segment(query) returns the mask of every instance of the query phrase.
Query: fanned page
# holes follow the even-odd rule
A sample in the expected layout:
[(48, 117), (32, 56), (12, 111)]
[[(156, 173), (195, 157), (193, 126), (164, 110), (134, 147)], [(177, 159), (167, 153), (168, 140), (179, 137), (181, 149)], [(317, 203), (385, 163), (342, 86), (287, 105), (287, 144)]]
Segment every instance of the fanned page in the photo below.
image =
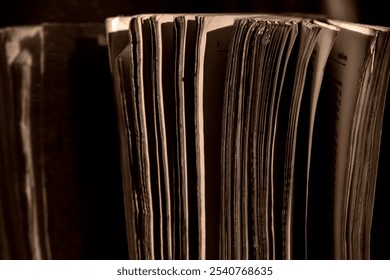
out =
[(272, 175), (274, 171), (272, 164), (273, 158), (273, 145), (279, 97), (281, 91), (289, 55), (296, 36), (296, 24), (274, 18), (264, 17), (265, 18), (241, 19), (235, 21), (233, 33), (229, 51), (224, 102), (222, 138), (222, 211), (221, 233), (226, 232), (226, 236), (221, 236), (221, 254), (223, 259), (271, 259), (281, 255), (281, 251), (276, 255), (275, 240), (275, 231), (280, 231), (281, 227), (273, 221), (280, 219), (281, 213), (276, 213), (274, 203), (282, 199), (275, 199), (276, 195), (281, 196), (281, 191), (274, 193)]
[(158, 120), (156, 124), (158, 132), (155, 139), (160, 141), (160, 147), (161, 157), (159, 160), (159, 169), (162, 175), (161, 180), (162, 207), (161, 218), (163, 223), (163, 242), (164, 254), (162, 258), (172, 259), (172, 235), (175, 231), (173, 215), (175, 210), (173, 207), (177, 190), (175, 181), (178, 176), (178, 167), (175, 163), (177, 141), (175, 141), (176, 129), (176, 123), (175, 110), (176, 104), (174, 90), (174, 15), (156, 15), (151, 18), (153, 37), (154, 50), (155, 56), (152, 72), (155, 76), (155, 90), (153, 94), (157, 108), (155, 118)]
[(169, 177), (167, 172), (166, 139), (164, 108), (162, 100), (162, 90), (160, 85), (157, 85), (160, 79), (157, 74), (162, 72), (157, 70), (159, 64), (161, 59), (161, 44), (158, 44), (158, 36), (153, 15), (141, 17), (143, 45), (142, 54), (142, 60), (143, 70), (142, 74), (145, 103), (146, 122), (148, 134), (150, 163), (151, 183), (151, 189), (154, 217), (153, 222), (154, 226), (155, 256), (156, 259), (163, 259), (167, 256), (163, 252), (167, 253), (166, 243), (167, 231), (171, 229), (167, 227), (167, 222), (170, 218), (170, 214), (165, 221), (164, 219), (165, 215), (169, 214), (170, 208), (166, 208), (166, 195), (168, 195), (167, 188), (169, 188)]
[[(201, 224), (199, 224), (198, 215), (198, 202), (197, 181), (196, 154), (195, 121), (194, 75), (195, 67), (196, 33), (196, 21), (194, 16), (190, 15), (185, 15), (184, 20), (186, 23), (185, 45), (184, 60), (184, 84), (185, 118), (185, 124), (186, 132), (185, 136), (186, 142), (187, 173), (188, 177), (188, 222), (189, 226), (188, 231), (189, 245), (189, 259), (198, 259), (199, 246), (198, 229)], [(177, 82), (180, 82), (180, 77), (177, 77)]]
[[(381, 187), (377, 180), (380, 152), (381, 145), (386, 145), (385, 142), (381, 143), (381, 139), (385, 109), (385, 101), (387, 97), (388, 89), (388, 85), (390, 74), (390, 28), (375, 26), (370, 26), (377, 31), (377, 40), (373, 68), (375, 72), (375, 79), (370, 80), (369, 88), (371, 93), (374, 98), (376, 106), (371, 109), (370, 114), (371, 118), (367, 117), (367, 125), (372, 141), (368, 141), (367, 156), (369, 161), (371, 161), (370, 168), (366, 182), (368, 186), (365, 195), (366, 202), (360, 213), (363, 220), (361, 224), (362, 234), (360, 244), (365, 244), (359, 248), (363, 248), (363, 252), (359, 252), (358, 258), (370, 259), (373, 258), (371, 254), (371, 240), (374, 238), (371, 233), (373, 218), (374, 204), (376, 197), (380, 197), (380, 193), (376, 195), (376, 189)], [(385, 216), (381, 216), (379, 212), (376, 213), (384, 220), (386, 220)], [(373, 118), (375, 121), (375, 126), (370, 125)]]
[(132, 59), (130, 62), (133, 75), (133, 87), (132, 96), (134, 107), (135, 125), (136, 149), (138, 162), (137, 175), (139, 182), (139, 206), (141, 210), (141, 229), (142, 239), (140, 243), (141, 248), (141, 259), (155, 259), (154, 240), (155, 236), (154, 225), (154, 215), (152, 202), (151, 179), (149, 148), (149, 142), (147, 126), (146, 114), (151, 112), (145, 110), (145, 98), (143, 84), (143, 46), (142, 33), (141, 16), (133, 18), (130, 22), (130, 39)]
[(138, 243), (139, 222), (136, 217), (140, 216), (137, 199), (137, 190), (136, 188), (137, 178), (135, 174), (135, 159), (136, 161), (134, 146), (134, 128), (129, 120), (133, 118), (133, 109), (131, 95), (131, 83), (130, 78), (132, 74), (130, 70), (131, 49), (128, 44), (119, 55), (116, 56), (113, 71), (116, 78), (115, 92), (116, 98), (116, 103), (118, 114), (118, 126), (120, 137), (121, 161), (121, 169), (124, 198), (125, 214), (127, 226), (128, 253), (130, 259), (139, 259), (140, 253)]
[(293, 259), (308, 259), (308, 253), (308, 228), (307, 224), (319, 220), (316, 216), (309, 215), (308, 211), (310, 200), (309, 178), (310, 170), (311, 154), (313, 131), (314, 122), (320, 89), (327, 60), (336, 38), (339, 30), (337, 27), (316, 20), (313, 22), (321, 28), (308, 65), (306, 83), (301, 102), (298, 124), (297, 139), (297, 147), (295, 160), (297, 164), (294, 183), (295, 187), (294, 204), (303, 211), (294, 211), (295, 224), (299, 224), (301, 230), (298, 230), (298, 234), (295, 234), (296, 227), (294, 230), (294, 239), (298, 239), (298, 243), (300, 247), (299, 254), (293, 254)]
[(198, 232), (197, 214), (196, 167), (195, 160), (196, 156), (195, 151), (194, 105), (194, 80), (193, 75), (195, 59), (195, 49), (196, 27), (195, 16), (191, 15), (184, 15), (175, 17), (175, 32), (176, 36), (175, 55), (175, 94), (176, 106), (175, 110), (176, 124), (177, 162), (178, 176), (177, 195), (175, 213), (177, 218), (176, 233), (177, 239), (176, 243), (175, 256), (181, 259), (196, 259), (198, 252), (198, 238), (196, 233)]
[(284, 165), (285, 143), (285, 132), (287, 128), (286, 119), (289, 108), (285, 105), (289, 103), (284, 101), (285, 97), (283, 93), (286, 81), (288, 83), (291, 78), (290, 69), (294, 61), (293, 50), (294, 50), (299, 32), (298, 21), (286, 18), (284, 22), (286, 26), (284, 32), (286, 37), (279, 52), (278, 61), (280, 60), (280, 64), (275, 75), (275, 82), (273, 86), (273, 92), (271, 97), (272, 103), (272, 112), (271, 121), (268, 130), (270, 130), (267, 142), (269, 143), (267, 148), (270, 154), (268, 163), (269, 167), (269, 173), (271, 189), (271, 212), (272, 222), (271, 226), (273, 239), (273, 259), (283, 259), (283, 211), (283, 175)]
[[(226, 175), (222, 187), (227, 198), (226, 207), (227, 222), (226, 225), (232, 227), (227, 229), (228, 254), (225, 258), (232, 259), (250, 258), (248, 250), (253, 249), (248, 247), (248, 231), (249, 227), (248, 222), (248, 208), (247, 203), (249, 190), (247, 182), (248, 178), (247, 173), (243, 173), (246, 162), (241, 159), (247, 159), (247, 155), (241, 153), (241, 146), (244, 116), (246, 112), (244, 106), (250, 105), (245, 99), (245, 89), (250, 86), (245, 80), (247, 65), (254, 62), (250, 59), (252, 55), (250, 45), (260, 41), (258, 38), (264, 33), (265, 26), (256, 27), (256, 21), (251, 21), (244, 19), (235, 21), (233, 39), (230, 46), (229, 61), (229, 69), (231, 69), (228, 74), (225, 89), (225, 104), (226, 108), (223, 117), (226, 124), (226, 129), (222, 139), (222, 143), (226, 143), (227, 148), (223, 155), (226, 161), (222, 163), (224, 171)], [(258, 195), (254, 195), (253, 200), (256, 209)], [(255, 38), (256, 30), (259, 35), (256, 42)], [(261, 231), (258, 226), (253, 229)], [(255, 235), (262, 236), (262, 232)], [(265, 209), (259, 205), (259, 209)], [(259, 238), (254, 239), (257, 243)], [(248, 149), (246, 145), (243, 149)]]
[[(261, 125), (258, 129), (260, 134), (265, 134), (259, 139), (263, 139), (256, 146), (259, 151), (263, 151), (263, 156), (260, 156), (260, 170), (264, 170), (262, 177), (264, 186), (266, 191), (261, 199), (268, 202), (264, 206), (260, 206), (265, 210), (261, 210), (259, 220), (263, 219), (262, 216), (268, 220), (263, 230), (267, 237), (268, 254), (267, 258), (272, 259), (281, 258), (281, 238), (282, 234), (281, 215), (280, 211), (282, 203), (282, 194), (281, 190), (274, 179), (274, 174), (277, 174), (274, 163), (276, 152), (280, 152), (280, 147), (276, 140), (277, 134), (280, 124), (278, 111), (281, 100), (283, 86), (292, 48), (295, 43), (298, 30), (297, 22), (291, 21), (286, 21), (282, 19), (275, 19), (271, 24), (267, 23), (270, 34), (271, 42), (269, 43), (262, 42), (266, 47), (266, 63), (263, 75), (264, 82), (254, 81), (264, 85), (260, 87), (260, 93), (263, 97), (265, 102), (261, 104), (262, 108), (266, 115), (263, 119), (260, 119), (265, 132), (261, 133)], [(270, 36), (265, 32), (265, 38)], [(264, 149), (260, 148), (264, 145)], [(276, 175), (281, 178), (281, 175)], [(274, 211), (278, 208), (280, 210)]]
[(188, 186), (187, 163), (186, 120), (185, 116), (186, 112), (185, 106), (186, 98), (185, 93), (184, 76), (186, 47), (187, 21), (184, 16), (174, 18), (175, 36), (175, 68), (174, 75), (175, 110), (174, 110), (176, 122), (175, 123), (175, 139), (176, 147), (175, 151), (176, 155), (175, 159), (177, 179), (177, 184), (176, 193), (174, 201), (174, 216), (177, 221), (177, 225), (175, 225), (173, 239), (177, 236), (174, 248), (174, 255), (181, 259), (189, 259), (189, 245), (188, 241), (189, 235), (188, 226)]
[[(231, 192), (232, 186), (231, 177), (231, 167), (232, 161), (231, 152), (232, 140), (229, 133), (230, 133), (229, 129), (233, 120), (233, 114), (230, 114), (231, 110), (231, 96), (233, 96), (236, 84), (235, 83), (236, 69), (235, 67), (237, 59), (234, 52), (238, 44), (239, 36), (238, 26), (236, 23), (232, 32), (226, 69), (224, 101), (223, 102), (222, 128), (221, 135), (221, 204), (220, 239), (220, 259), (232, 259), (232, 251), (231, 247), (232, 241), (232, 201)], [(231, 92), (231, 94), (226, 94), (227, 90)]]
[[(317, 26), (306, 21), (302, 21), (300, 25), (299, 45), (297, 45), (297, 56), (295, 59), (296, 63), (292, 85), (292, 91), (288, 93), (288, 89), (286, 86), (285, 96), (291, 95), (284, 102), (290, 103), (289, 108), (286, 139), (284, 175), (283, 194), (283, 214), (282, 218), (283, 222), (282, 228), (284, 245), (283, 246), (283, 259), (292, 259), (292, 228), (293, 224), (292, 213), (292, 208), (302, 206), (302, 202), (293, 206), (293, 199), (295, 178), (295, 160), (298, 124), (298, 120), (304, 85), (306, 78), (307, 66), (312, 52), (316, 43), (317, 37), (320, 30)], [(294, 229), (298, 231), (298, 224), (294, 224)], [(296, 251), (302, 250), (302, 248), (295, 248)], [(302, 235), (303, 231), (298, 233)]]
[(388, 226), (385, 231), (383, 224), (387, 222), (388, 196), (388, 150), (386, 146), (388, 142), (388, 127), (389, 98), (385, 95), (389, 93), (388, 83), (390, 75), (390, 56), (390, 36), (388, 27), (374, 26), (369, 26), (377, 31), (377, 42), (375, 52), (375, 60), (373, 66), (373, 70), (377, 73), (376, 78), (371, 80), (369, 87), (374, 97), (377, 97), (377, 105), (373, 109), (373, 115), (375, 122), (375, 126), (370, 125), (368, 129), (373, 130), (372, 134), (372, 141), (368, 142), (369, 148), (367, 149), (370, 154), (370, 160), (372, 160), (371, 172), (368, 175), (367, 182), (370, 186), (366, 194), (367, 200), (363, 210), (364, 215), (362, 224), (364, 229), (362, 240), (364, 247), (364, 258), (371, 259), (384, 259), (389, 251), (388, 246), (382, 241), (381, 236), (388, 236)]
[[(219, 199), (220, 171), (220, 157), (219, 153), (222, 117), (222, 105), (227, 55), (233, 23), (236, 16), (232, 15), (216, 15), (212, 16), (197, 16), (198, 31), (196, 48), (195, 77), (195, 129), (197, 172), (198, 205), (199, 241), (199, 258), (202, 259), (206, 258), (206, 232), (208, 233), (209, 243), (207, 246), (215, 246), (218, 242), (218, 234), (213, 229), (219, 222), (218, 204)], [(206, 218), (206, 209), (210, 209), (207, 213)]]
[[(362, 258), (364, 255), (358, 253), (362, 247), (360, 233), (364, 231), (361, 226), (364, 215), (362, 204), (366, 204), (367, 200), (366, 194), (367, 180), (365, 177), (372, 164), (367, 157), (372, 157), (365, 152), (365, 142), (373, 136), (365, 128), (372, 126), (371, 120), (376, 119), (372, 117), (372, 107), (376, 102), (371, 98), (375, 97), (367, 90), (367, 84), (374, 76), (372, 70), (375, 56), (376, 34), (370, 29), (368, 30), (356, 31), (373, 34), (370, 44), (367, 48), (364, 60), (362, 63), (359, 81), (355, 103), (355, 107), (352, 112), (350, 132), (347, 145), (349, 149), (347, 156), (347, 168), (343, 179), (345, 188), (347, 189), (346, 205), (343, 204), (343, 211), (347, 208), (346, 218), (342, 218), (342, 227), (344, 227), (344, 220), (347, 219), (346, 240), (346, 253), (342, 248), (341, 253), (341, 258)], [(363, 176), (357, 181), (353, 181), (353, 176)], [(353, 32), (355, 28), (349, 27)], [(365, 156), (359, 158), (364, 152)], [(347, 28), (341, 25), (340, 28)]]
[(244, 160), (249, 154), (244, 152), (248, 150), (249, 138), (248, 134), (243, 134), (250, 131), (248, 127), (250, 123), (245, 121), (250, 117), (246, 114), (250, 112), (249, 103), (244, 96), (248, 86), (247, 77), (251, 74), (250, 70), (252, 54), (251, 52), (257, 25), (255, 21), (247, 20), (241, 20), (238, 28), (243, 30), (243, 36), (240, 36), (237, 43), (239, 51), (238, 56), (239, 57), (235, 65), (239, 72), (236, 76), (236, 81), (238, 81), (238, 86), (236, 94), (236, 103), (237, 109), (236, 116), (236, 135), (233, 134), (233, 147), (232, 156), (234, 159), (233, 168), (243, 171), (236, 173), (232, 180), (233, 186), (233, 221), (237, 221), (237, 227), (234, 228), (232, 238), (233, 242), (233, 251), (232, 258), (239, 259), (248, 259), (250, 254), (250, 236), (249, 238), (250, 228), (249, 213), (250, 209), (248, 201), (249, 197), (249, 190), (248, 186), (249, 174), (249, 170), (245, 164), (249, 162)]
[[(367, 28), (346, 28), (339, 25), (340, 29), (328, 60), (320, 96), (321, 107), (319, 111), (318, 127), (323, 126), (317, 130), (317, 137), (324, 143), (317, 141), (317, 155), (315, 162), (322, 159), (324, 163), (322, 169), (318, 163), (310, 179), (314, 181), (313, 187), (319, 183), (317, 187), (331, 190), (321, 194), (321, 201), (314, 200), (321, 206), (326, 201), (332, 205), (332, 216), (325, 216), (323, 225), (319, 228), (331, 226), (332, 232), (327, 229), (323, 232), (332, 236), (331, 245), (332, 251), (327, 253), (329, 258), (343, 259), (347, 258), (348, 229), (348, 225), (353, 217), (348, 215), (349, 207), (355, 207), (349, 203), (350, 199), (354, 199), (358, 185), (351, 185), (348, 181), (347, 177), (350, 171), (350, 166), (353, 162), (352, 158), (356, 156), (356, 151), (351, 144), (354, 126), (354, 122), (358, 116), (356, 108), (359, 96), (363, 93), (365, 80), (370, 76), (370, 69), (373, 57), (372, 48), (375, 41), (375, 33)], [(320, 148), (327, 144), (328, 149)], [(324, 118), (328, 119), (326, 124)]]
[(381, 79), (388, 80), (388, 67), (389, 59), (385, 52), (388, 50), (388, 34), (389, 30), (385, 28), (364, 26), (359, 27), (351, 26), (342, 22), (333, 21), (333, 23), (341, 27), (354, 30), (362, 27), (367, 28), (375, 32), (375, 40), (371, 46), (371, 56), (367, 66), (366, 74), (361, 81), (361, 91), (357, 99), (352, 128), (350, 143), (351, 151), (349, 157), (350, 162), (346, 177), (347, 184), (351, 185), (350, 195), (348, 208), (347, 243), (347, 258), (354, 259), (368, 259), (370, 256), (370, 231), (372, 223), (372, 210), (374, 202), (374, 194), (376, 186), (376, 180), (379, 156), (380, 139), (384, 107), (384, 102), (386, 95), (386, 87), (382, 87), (383, 83)]
[(109, 56), (110, 68), (112, 73), (117, 115), (118, 130), (120, 145), (122, 184), (124, 196), (124, 201), (127, 235), (129, 259), (139, 259), (140, 253), (138, 246), (138, 239), (141, 238), (137, 234), (139, 230), (136, 217), (140, 217), (137, 202), (137, 188), (136, 190), (137, 179), (135, 166), (136, 158), (134, 132), (134, 126), (132, 126), (133, 112), (131, 93), (134, 89), (132, 88), (130, 62), (132, 58), (131, 47), (129, 44), (129, 23), (132, 17), (117, 17), (115, 18), (110, 18), (106, 20), (106, 28)]
[[(236, 93), (238, 84), (236, 82), (238, 79), (239, 72), (237, 70), (237, 66), (239, 66), (239, 59), (240, 55), (236, 55), (233, 51), (238, 49), (243, 50), (240, 47), (240, 42), (242, 37), (242, 33), (239, 25), (235, 24), (232, 32), (229, 50), (225, 87), (224, 110), (222, 120), (225, 125), (222, 130), (222, 153), (221, 188), (222, 210), (221, 233), (221, 257), (223, 259), (236, 259), (241, 257), (241, 247), (240, 245), (242, 241), (240, 237), (241, 232), (239, 216), (237, 209), (240, 205), (239, 198), (234, 200), (235, 197), (232, 195), (235, 191), (231, 170), (235, 164), (233, 154), (233, 135), (229, 129), (231, 123), (234, 119), (234, 115), (229, 113), (233, 112), (229, 107), (231, 100), (235, 100)], [(228, 90), (231, 94), (227, 95)]]

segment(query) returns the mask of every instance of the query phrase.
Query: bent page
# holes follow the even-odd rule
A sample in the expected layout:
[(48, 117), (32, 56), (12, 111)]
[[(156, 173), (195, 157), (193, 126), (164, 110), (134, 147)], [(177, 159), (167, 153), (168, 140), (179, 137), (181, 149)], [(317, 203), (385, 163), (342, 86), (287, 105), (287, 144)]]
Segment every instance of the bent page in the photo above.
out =
[(347, 256), (347, 226), (348, 204), (349, 198), (351, 191), (351, 186), (345, 180), (348, 170), (347, 168), (350, 163), (349, 156), (353, 155), (351, 150), (350, 143), (356, 103), (359, 96), (362, 90), (362, 82), (367, 71), (367, 66), (372, 58), (371, 49), (375, 33), (371, 30), (367, 28), (346, 28), (339, 25), (340, 30), (328, 61), (326, 76), (327, 86), (322, 94), (327, 95), (330, 99), (330, 110), (329, 114), (333, 124), (333, 134), (329, 136), (333, 138), (332, 156), (334, 164), (333, 168), (334, 172), (334, 179), (332, 188), (334, 191), (334, 221), (333, 219), (334, 257), (337, 259), (345, 259)]
[[(219, 200), (220, 176), (220, 141), (222, 117), (222, 108), (226, 69), (227, 55), (233, 23), (236, 16), (230, 15), (216, 15), (212, 16), (197, 16), (198, 31), (196, 48), (195, 77), (195, 132), (196, 146), (199, 207), (199, 258), (203, 260), (206, 256), (206, 232), (215, 236), (209, 245), (218, 244), (218, 236), (211, 228), (219, 223), (219, 215), (216, 209), (220, 206), (215, 204)], [(207, 214), (207, 222), (206, 219), (206, 208), (211, 209)], [(206, 229), (210, 226), (210, 230)]]
[(309, 63), (307, 77), (308, 81), (305, 87), (301, 103), (301, 110), (299, 118), (298, 131), (298, 136), (297, 158), (301, 159), (298, 167), (301, 172), (296, 175), (296, 182), (302, 189), (298, 192), (304, 194), (306, 197), (299, 202), (303, 204), (305, 213), (303, 215), (300, 219), (304, 218), (304, 237), (304, 255), (301, 255), (301, 258), (308, 258), (308, 211), (310, 193), (309, 184), (310, 165), (311, 161), (312, 145), (314, 121), (316, 113), (318, 100), (326, 64), (330, 53), (336, 39), (339, 30), (340, 29), (332, 25), (317, 21), (313, 22), (321, 28)]
[(139, 208), (137, 198), (138, 197), (136, 185), (137, 179), (135, 164), (136, 158), (134, 134), (135, 129), (130, 120), (134, 118), (133, 111), (134, 105), (132, 105), (131, 90), (132, 92), (130, 78), (132, 73), (130, 68), (131, 52), (130, 44), (115, 58), (114, 76), (117, 84), (115, 88), (115, 93), (117, 110), (118, 124), (120, 139), (121, 158), (122, 184), (124, 196), (125, 212), (127, 227), (127, 238), (129, 259), (140, 259), (141, 253), (138, 244), (138, 239), (142, 239), (137, 235), (140, 229), (138, 218), (140, 214), (138, 210)]

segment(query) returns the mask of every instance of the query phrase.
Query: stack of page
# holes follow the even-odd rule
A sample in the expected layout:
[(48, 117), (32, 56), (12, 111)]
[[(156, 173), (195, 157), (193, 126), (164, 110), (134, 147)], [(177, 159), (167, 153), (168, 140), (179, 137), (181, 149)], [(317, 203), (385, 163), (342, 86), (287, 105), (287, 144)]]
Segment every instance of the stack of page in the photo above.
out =
[(380, 222), (386, 214), (374, 212), (384, 116), (390, 73), (390, 28), (343, 21), (320, 15), (288, 14), (139, 14), (107, 18), (105, 23), (73, 24), (48, 23), (32, 26), (7, 27), (0, 30), (0, 259), (80, 259), (84, 258), (177, 259), (371, 259), (371, 234), (373, 219)]
[(390, 72), (390, 55), (389, 28), (352, 23), (310, 15), (254, 14), (141, 14), (107, 18), (106, 25), (111, 71), (115, 88), (129, 254), (131, 259), (370, 259), (370, 236), (384, 107)]

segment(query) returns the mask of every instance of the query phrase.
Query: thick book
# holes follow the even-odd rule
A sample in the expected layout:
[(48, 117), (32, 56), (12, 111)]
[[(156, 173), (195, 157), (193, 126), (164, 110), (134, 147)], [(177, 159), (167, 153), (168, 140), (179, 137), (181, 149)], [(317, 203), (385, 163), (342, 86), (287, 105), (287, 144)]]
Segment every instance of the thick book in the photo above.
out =
[(370, 259), (371, 233), (385, 103), (390, 73), (389, 28), (329, 19), (324, 15), (248, 14), (140, 14), (107, 18), (106, 27), (111, 74), (113, 78), (120, 145), (129, 257), (133, 259)]
[(13, 26), (0, 29), (0, 171), (0, 258), (6, 259), (128, 259), (123, 207), (123, 199), (112, 93), (112, 85), (108, 57), (104, 23), (69, 24), (65, 23), (45, 23), (34, 26)]

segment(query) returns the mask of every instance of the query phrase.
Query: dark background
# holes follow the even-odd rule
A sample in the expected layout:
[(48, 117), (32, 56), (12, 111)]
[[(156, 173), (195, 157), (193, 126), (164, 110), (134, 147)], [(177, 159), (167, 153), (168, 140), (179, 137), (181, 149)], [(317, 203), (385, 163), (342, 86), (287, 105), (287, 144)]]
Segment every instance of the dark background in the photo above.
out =
[[(294, 1), (290, 0), (259, 1), (251, 0), (221, 0), (201, 1), (190, 0), (186, 1), (172, 0), (159, 1), (147, 0), (136, 1), (124, 0), (105, 1), (101, 0), (14, 0), (7, 0), (0, 5), (0, 27), (16, 25), (38, 24), (44, 22), (103, 22), (107, 17), (154, 12), (162, 13), (189, 12), (233, 12), (266, 13), (270, 12), (281, 13), (285, 12), (322, 14), (339, 19), (369, 24), (390, 26), (390, 18), (385, 0), (323, 0), (319, 1), (307, 0)], [(380, 162), (378, 174), (378, 181), (372, 231), (372, 259), (390, 259), (390, 231), (389, 227), (387, 202), (389, 195), (387, 175), (387, 169), (390, 150), (385, 146), (389, 142), (390, 124), (389, 105), (386, 106)], [(92, 236), (85, 251), (84, 258), (111, 258), (118, 259), (127, 258), (123, 218), (116, 215), (118, 205), (106, 206), (113, 212), (105, 213), (106, 217), (102, 219), (102, 213), (97, 214), (97, 221), (85, 219), (88, 236)], [(117, 236), (105, 236), (113, 229), (105, 228), (102, 232), (99, 226), (103, 220), (112, 222), (106, 222), (106, 226), (110, 224), (116, 228)], [(103, 188), (97, 197), (90, 197), (89, 200), (98, 201), (107, 194)], [(110, 244), (99, 248), (98, 244), (108, 238), (117, 240)], [(113, 201), (117, 203), (121, 203), (120, 193)], [(118, 174), (114, 175), (106, 180), (118, 179)], [(114, 165), (118, 162), (112, 158)]]
[(16, 0), (10, 1), (8, 0), (2, 3), (0, 11), (0, 26), (40, 23), (44, 21), (74, 22), (95, 21), (99, 22), (110, 16), (125, 15), (148, 12), (295, 12), (322, 13), (341, 19), (388, 26), (390, 19), (387, 13), (386, 5), (386, 1), (378, 0), (302, 0), (295, 1), (291, 0), (275, 0), (271, 1), (257, 0), (215, 0), (209, 1), (189, 0), (185, 1), (175, 0), (160, 0), (162, 1), (148, 0), (135, 1), (127, 0), (113, 0), (109, 1), (99, 0), (37, 0), (33, 1), (23, 0)]

